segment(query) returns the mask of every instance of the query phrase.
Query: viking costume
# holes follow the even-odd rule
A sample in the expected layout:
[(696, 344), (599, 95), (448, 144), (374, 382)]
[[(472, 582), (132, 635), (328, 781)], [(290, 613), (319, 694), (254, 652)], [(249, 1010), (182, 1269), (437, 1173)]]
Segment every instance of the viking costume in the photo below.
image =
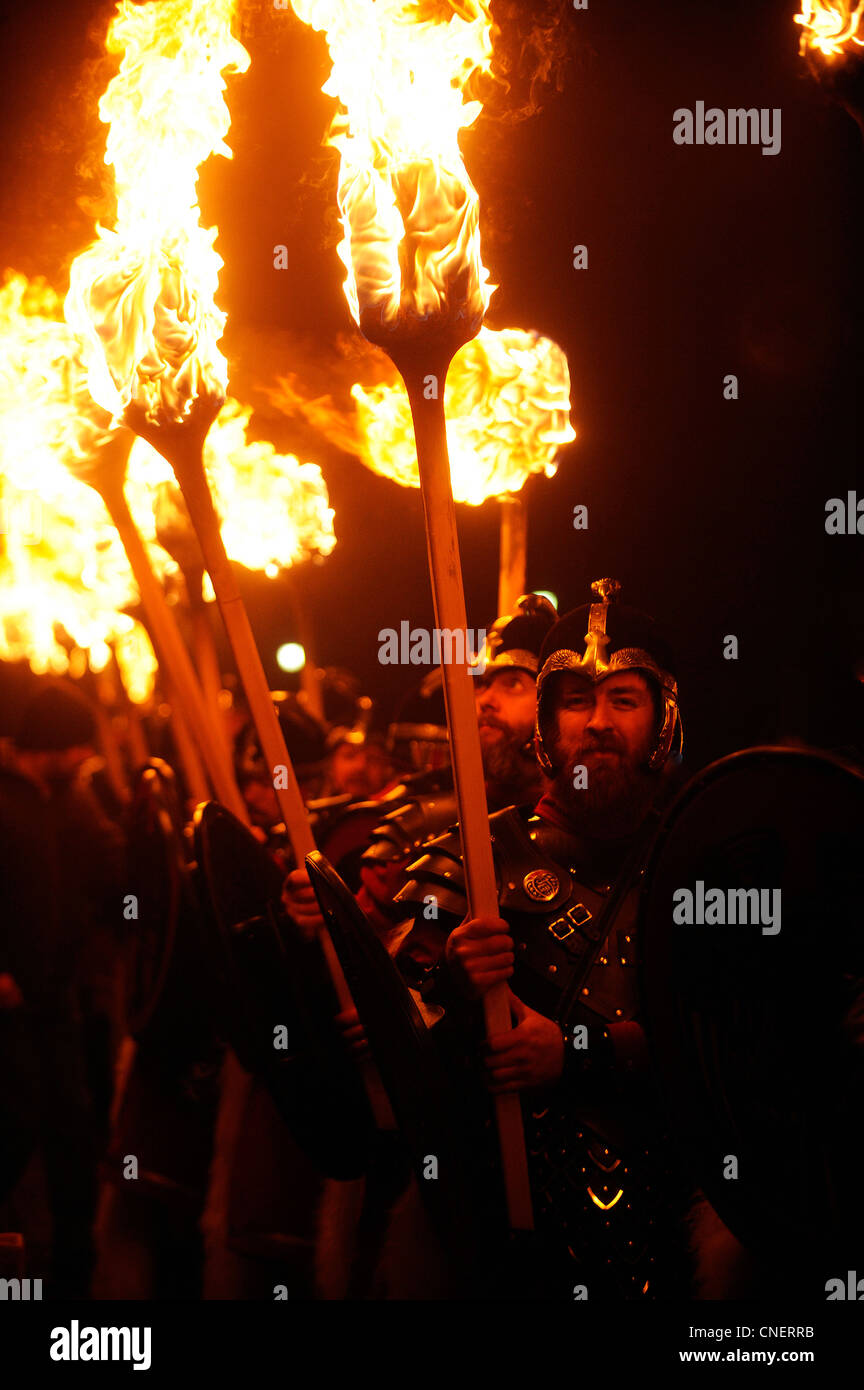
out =
[[(510, 807), (489, 817), (502, 914), (512, 931), (516, 960), (511, 989), (531, 1008), (558, 1022), (564, 1036), (564, 1069), (558, 1084), (522, 1095), (538, 1232), (549, 1241), (540, 1296), (573, 1297), (573, 1288), (584, 1286), (590, 1299), (683, 1296), (686, 1292), (685, 1237), (681, 1223), (683, 1192), (655, 1151), (662, 1139), (639, 1014), (635, 966), (636, 917), (641, 876), (659, 818), (656, 806), (627, 838), (599, 844), (573, 833), (564, 808), (547, 792), (533, 814)], [(559, 672), (575, 672), (596, 684), (621, 671), (637, 671), (649, 681), (657, 708), (657, 734), (647, 762), (665, 792), (673, 757), (681, 753), (682, 735), (672, 654), (650, 617), (614, 602), (619, 585), (604, 579), (593, 586), (597, 601), (558, 620), (543, 643), (538, 680), (536, 739), (540, 764), (550, 776), (557, 768), (552, 734), (553, 694)], [(479, 1028), (479, 1010), (458, 997), (443, 958), (443, 941), (468, 912), (458, 828), (431, 842), (409, 870), (411, 878), (398, 900), (414, 913), (419, 928), (406, 939), (399, 961), (407, 979), (427, 1001), (443, 1007), (452, 1029)], [(429, 945), (437, 928), (441, 950), (435, 962)], [(430, 900), (437, 905), (437, 923), (427, 922)]]
[[(402, 707), (390, 730), (389, 747), (402, 750), (405, 765), (428, 769), (412, 773), (380, 800), (376, 822), (361, 851), (359, 838), (371, 803), (354, 804), (332, 828), (328, 844), (318, 838), (325, 855), (351, 890), (382, 945), (393, 955), (413, 922), (397, 892), (404, 884), (406, 867), (426, 843), (452, 825), (458, 813), (449, 768), (442, 761), (448, 742), (440, 670), (430, 674)], [(364, 1200), (360, 1184), (349, 1196), (344, 1184), (330, 1183), (325, 1190), (321, 1211), (318, 1271), (318, 1288), (329, 1297), (344, 1296), (349, 1286), (349, 1271), (339, 1267), (347, 1262), (354, 1266), (354, 1290), (364, 1257), (356, 1242), (358, 1224), (380, 1225), (387, 1212), (372, 1213), (375, 1200), (393, 1202), (393, 1184)], [(478, 685), (505, 671), (522, 671), (536, 679), (541, 645), (558, 617), (552, 603), (536, 593), (520, 597), (513, 612), (499, 617), (486, 635), (483, 648), (475, 659)], [(411, 1272), (408, 1254), (424, 1225), (410, 1189), (391, 1224), (372, 1288), (393, 1290), (401, 1297), (437, 1297), (443, 1285), (429, 1279), (429, 1264), (434, 1262), (430, 1240), (423, 1241), (425, 1273)], [(519, 755), (527, 771), (534, 766), (533, 739), (529, 739)], [(354, 854), (345, 853), (353, 835)]]
[[(372, 895), (367, 887), (361, 887), (357, 901), (385, 939), (407, 918), (403, 903), (396, 896), (404, 881), (403, 871), (422, 846), (453, 824), (459, 814), (448, 768), (436, 773), (405, 780), (403, 793), (387, 793), (390, 809), (376, 824), (360, 858), (360, 867), (377, 873), (383, 890)], [(474, 660), (478, 682), (490, 680), (503, 671), (523, 671), (536, 679), (542, 643), (557, 619), (555, 608), (545, 597), (533, 593), (520, 597), (513, 612), (499, 617), (488, 632), (482, 650)], [(401, 722), (398, 738), (402, 744), (415, 742), (426, 748), (446, 745), (447, 734), (442, 697), (439, 723), (421, 722)], [(424, 681), (423, 698), (428, 702), (436, 689), (441, 692), (440, 672), (434, 672), (438, 682)], [(355, 887), (350, 878), (324, 846), (328, 856), (351, 887)], [(489, 803), (494, 807), (502, 804), (486, 780)], [(533, 738), (520, 753), (533, 764)]]

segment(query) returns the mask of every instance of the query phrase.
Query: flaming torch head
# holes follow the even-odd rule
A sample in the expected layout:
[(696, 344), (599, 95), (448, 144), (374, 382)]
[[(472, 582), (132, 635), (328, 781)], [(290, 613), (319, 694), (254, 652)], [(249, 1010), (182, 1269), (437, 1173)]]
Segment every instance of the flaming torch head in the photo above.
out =
[(458, 140), (459, 132), (473, 124), (481, 109), (481, 101), (467, 98), (469, 89), (492, 65), (492, 21), (489, 0), (461, 0), (432, 6), (425, 0), (380, 0), (375, 5), (346, 0), (291, 0), (299, 19), (325, 32), (334, 67), (323, 90), (341, 102), (329, 138), (341, 155), (338, 196), (344, 236), (338, 252), (348, 272), (344, 289), (353, 317), (367, 338), (383, 347), (399, 366), (419, 348), (427, 362), (437, 354), (445, 362), (479, 331), (492, 291), (480, 254), (479, 199), (465, 168)]
[(214, 151), (231, 157), (224, 140), (231, 121), (224, 99), (225, 71), (244, 71), (250, 59), (230, 31), (234, 0), (167, 0), (139, 5), (120, 0), (106, 40), (109, 53), (121, 55), (120, 69), (100, 101), (100, 117), (110, 126), (105, 161), (113, 166), (117, 205), (116, 228), (98, 227), (96, 241), (72, 264), (66, 318), (82, 339), (90, 393), (115, 420), (124, 415), (134, 429), (173, 429), (194, 416), (193, 431), (203, 434), (221, 407), (227, 384), (227, 365), (217, 345), (226, 317), (214, 304), (221, 260), (214, 248), (215, 230), (199, 226), (196, 188), (199, 165)]
[[(334, 548), (333, 513), (320, 467), (277, 453), (271, 443), (247, 439), (252, 411), (229, 397), (207, 437), (203, 464), (218, 516), (228, 557), (252, 570), (262, 570), (271, 577), (311, 556), (324, 557)], [(131, 454), (127, 491), (131, 510), (141, 533), (149, 538), (155, 527), (155, 537), (187, 576), (196, 573), (203, 563), (197, 538), (183, 497), (165, 461), (145, 440), (138, 440)]]
[(864, 0), (834, 0), (830, 5), (821, 0), (802, 0), (801, 12), (793, 18), (801, 26), (800, 51), (813, 75), (832, 97), (847, 110), (857, 122), (864, 138)]
[[(570, 421), (570, 376), (566, 355), (555, 342), (536, 333), (516, 329), (492, 330), (484, 325), (475, 339), (457, 351), (450, 368), (444, 396), (453, 499), (477, 506), (489, 498), (518, 492), (532, 473), (555, 475), (559, 448), (577, 437)], [(412, 445), (411, 409), (403, 386), (384, 382), (368, 390), (357, 384), (352, 389), (359, 429), (358, 451), (367, 467), (406, 486), (420, 486), (417, 462)]]
[(802, 11), (794, 17), (794, 22), (802, 26), (800, 49), (803, 56), (808, 50), (815, 50), (826, 56), (833, 57), (848, 51), (851, 46), (864, 47), (864, 1), (854, 4), (849, 0), (837, 0), (832, 4), (826, 4), (821, 0), (802, 0)]

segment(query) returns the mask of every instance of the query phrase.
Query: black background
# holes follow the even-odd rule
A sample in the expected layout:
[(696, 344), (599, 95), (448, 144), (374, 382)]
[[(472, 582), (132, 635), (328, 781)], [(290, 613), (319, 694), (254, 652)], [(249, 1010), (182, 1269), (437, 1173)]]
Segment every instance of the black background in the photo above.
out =
[[(691, 767), (747, 744), (795, 735), (826, 747), (860, 746), (864, 536), (825, 536), (825, 502), (856, 487), (861, 441), (862, 247), (864, 243), (864, 143), (854, 120), (826, 97), (799, 56), (795, 0), (724, 0), (724, 4), (591, 0), (587, 12), (560, 7), (565, 45), (561, 91), (550, 82), (539, 93), (540, 113), (513, 125), (500, 116), (524, 101), (529, 63), (519, 52), (537, 4), (495, 4), (514, 84), (463, 139), (468, 169), (481, 195), (485, 259), (499, 288), (487, 317), (491, 327), (534, 327), (562, 345), (570, 362), (575, 443), (562, 452), (557, 477), (528, 482), (529, 586), (553, 589), (565, 609), (586, 600), (588, 582), (604, 573), (621, 579), (626, 599), (655, 613), (671, 630), (679, 652), (681, 694)], [(204, 225), (218, 224), (232, 392), (256, 408), (255, 431), (322, 464), (336, 514), (337, 549), (325, 563), (296, 574), (316, 628), (320, 662), (353, 667), (387, 714), (416, 672), (377, 664), (378, 628), (432, 624), (419, 494), (369, 474), (355, 459), (303, 436), (272, 408), (263, 389), (292, 369), (326, 390), (334, 341), (352, 332), (336, 253), (335, 166), (320, 148), (333, 104), (319, 92), (329, 67), (324, 41), (286, 11), (240, 1), (242, 36), (253, 60), (247, 75), (229, 80), (234, 160), (210, 160), (199, 183)], [(113, 5), (99, 0), (31, 0), (4, 13), (2, 25), (0, 265), (47, 277), (64, 291), (70, 260), (91, 240), (95, 215), (111, 218), (100, 164), (105, 138), (95, 105), (114, 69), (100, 50)], [(774, 158), (753, 147), (680, 147), (672, 142), (673, 111), (701, 100), (708, 106), (782, 108), (782, 149)], [(497, 509), (492, 503), (458, 509), (469, 626), (489, 625), (497, 597)], [(243, 584), (272, 681), (285, 683), (272, 660), (277, 644), (293, 635), (283, 582), (249, 576)], [(571, 268), (575, 243), (588, 246), (589, 270)], [(738, 375), (740, 400), (723, 400), (725, 374)], [(576, 503), (589, 507), (588, 531), (571, 527)], [(289, 270), (273, 269), (273, 247), (288, 246)], [(739, 660), (722, 658), (727, 633), (739, 637)]]

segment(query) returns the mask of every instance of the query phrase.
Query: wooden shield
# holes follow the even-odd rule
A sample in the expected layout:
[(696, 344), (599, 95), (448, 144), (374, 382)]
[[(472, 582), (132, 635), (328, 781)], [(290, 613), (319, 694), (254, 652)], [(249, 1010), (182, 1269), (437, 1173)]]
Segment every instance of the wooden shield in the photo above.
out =
[[(676, 1135), (684, 1148), (694, 1180), (738, 1239), (775, 1263), (790, 1260), (823, 1299), (825, 1278), (856, 1267), (842, 1261), (860, 1258), (864, 1220), (861, 1173), (864, 1061), (864, 777), (860, 771), (824, 754), (804, 749), (754, 748), (716, 762), (693, 780), (668, 812), (649, 866), (639, 928), (644, 1022)], [(694, 922), (685, 922), (689, 903), (682, 890), (690, 892)]]

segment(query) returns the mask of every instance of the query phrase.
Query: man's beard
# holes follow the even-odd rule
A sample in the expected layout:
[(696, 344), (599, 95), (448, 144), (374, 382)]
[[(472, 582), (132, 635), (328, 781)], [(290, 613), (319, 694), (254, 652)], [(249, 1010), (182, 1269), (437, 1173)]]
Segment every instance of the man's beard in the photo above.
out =
[(542, 776), (535, 756), (531, 729), (516, 730), (492, 718), (484, 716), (479, 722), (481, 728), (486, 724), (500, 731), (501, 737), (481, 743), (483, 764), (489, 802), (493, 809), (515, 804), (534, 804), (542, 791)]
[[(554, 777), (554, 795), (576, 832), (591, 838), (606, 840), (622, 838), (636, 831), (644, 819), (657, 793), (660, 775), (646, 766), (651, 748), (644, 746), (631, 755), (617, 735), (611, 733), (597, 736), (588, 732), (575, 749), (558, 751), (557, 762), (563, 765)], [(587, 786), (574, 785), (575, 769), (581, 765), (587, 770)], [(602, 753), (615, 755), (603, 757)]]

